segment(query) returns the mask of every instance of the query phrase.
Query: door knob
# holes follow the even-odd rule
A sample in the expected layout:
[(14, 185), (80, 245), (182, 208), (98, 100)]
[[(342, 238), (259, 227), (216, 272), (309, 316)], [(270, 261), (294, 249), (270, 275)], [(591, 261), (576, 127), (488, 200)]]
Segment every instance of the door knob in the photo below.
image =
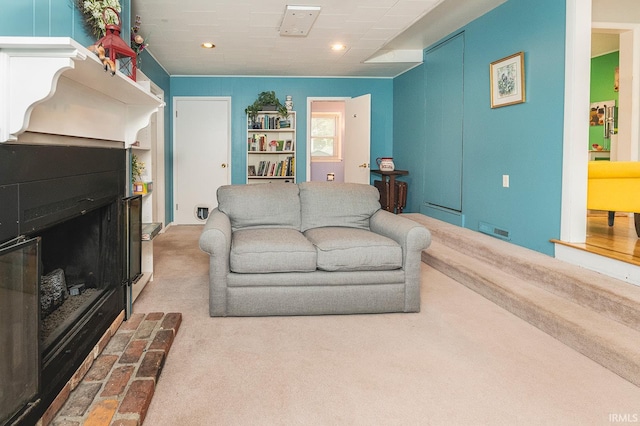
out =
[(362, 168), (366, 168), (368, 167), (368, 163), (364, 163), (358, 166), (358, 167)]
[(227, 164), (226, 163), (222, 163), (221, 166), (222, 168), (226, 168), (227, 166)]

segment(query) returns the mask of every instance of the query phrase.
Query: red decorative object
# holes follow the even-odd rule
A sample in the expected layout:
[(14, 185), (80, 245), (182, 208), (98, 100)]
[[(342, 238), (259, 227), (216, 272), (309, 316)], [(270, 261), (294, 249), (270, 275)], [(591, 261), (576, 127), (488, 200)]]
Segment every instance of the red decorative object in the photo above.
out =
[[(105, 23), (106, 33), (96, 44), (96, 46), (102, 45), (108, 58), (115, 63), (117, 59), (118, 68), (121, 72), (129, 77), (136, 82), (137, 59), (137, 55), (124, 41), (120, 36), (121, 30), (119, 13), (111, 7), (107, 7), (103, 12), (103, 19)], [(106, 18), (105, 13), (109, 8), (117, 17), (117, 24), (108, 24)]]

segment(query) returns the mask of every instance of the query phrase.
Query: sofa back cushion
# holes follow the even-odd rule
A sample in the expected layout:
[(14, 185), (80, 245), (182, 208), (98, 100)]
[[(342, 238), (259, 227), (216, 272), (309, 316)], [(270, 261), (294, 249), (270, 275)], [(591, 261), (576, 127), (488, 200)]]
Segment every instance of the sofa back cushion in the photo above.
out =
[(217, 193), (218, 209), (229, 217), (233, 232), (239, 229), (260, 227), (265, 228), (287, 228), (300, 230), (300, 202), (298, 185), (288, 183), (270, 183), (267, 184), (225, 185), (218, 188)]
[(299, 184), (301, 205), (301, 231), (315, 228), (332, 226), (345, 227), (350, 227), (369, 230), (369, 218), (381, 208), (379, 201), (379, 191), (371, 185), (350, 183), (324, 182), (304, 182)]

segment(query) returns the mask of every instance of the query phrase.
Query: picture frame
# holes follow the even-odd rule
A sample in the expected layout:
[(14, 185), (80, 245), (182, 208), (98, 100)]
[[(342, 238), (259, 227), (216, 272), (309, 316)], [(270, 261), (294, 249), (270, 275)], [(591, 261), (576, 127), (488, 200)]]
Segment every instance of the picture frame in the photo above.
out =
[(293, 147), (292, 140), (286, 140), (285, 144), (284, 145), (284, 151), (292, 151), (293, 149)]
[(519, 52), (490, 63), (491, 108), (496, 108), (526, 102), (524, 63), (524, 52)]
[(254, 165), (249, 165), (248, 168), (248, 176), (256, 176), (256, 170)]

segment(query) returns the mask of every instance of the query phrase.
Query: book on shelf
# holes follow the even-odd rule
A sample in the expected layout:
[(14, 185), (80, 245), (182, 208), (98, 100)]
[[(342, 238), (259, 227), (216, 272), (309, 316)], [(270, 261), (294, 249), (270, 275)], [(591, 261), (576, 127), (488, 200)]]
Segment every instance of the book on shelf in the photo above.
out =
[(159, 233), (162, 228), (162, 223), (156, 222), (158, 223), (144, 223), (142, 226), (141, 241), (150, 241)]

